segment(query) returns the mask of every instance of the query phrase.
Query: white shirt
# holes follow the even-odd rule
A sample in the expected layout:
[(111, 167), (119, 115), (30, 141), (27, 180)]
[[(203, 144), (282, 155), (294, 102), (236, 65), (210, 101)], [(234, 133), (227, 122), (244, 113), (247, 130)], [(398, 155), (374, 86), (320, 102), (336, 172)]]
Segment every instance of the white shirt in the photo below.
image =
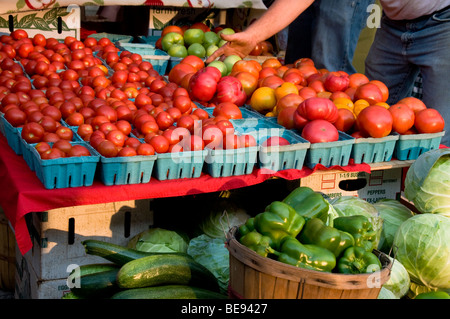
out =
[(440, 10), (450, 5), (450, 0), (380, 0), (380, 2), (386, 15), (393, 20), (409, 20), (417, 18), (422, 16), (431, 14), (436, 11)]

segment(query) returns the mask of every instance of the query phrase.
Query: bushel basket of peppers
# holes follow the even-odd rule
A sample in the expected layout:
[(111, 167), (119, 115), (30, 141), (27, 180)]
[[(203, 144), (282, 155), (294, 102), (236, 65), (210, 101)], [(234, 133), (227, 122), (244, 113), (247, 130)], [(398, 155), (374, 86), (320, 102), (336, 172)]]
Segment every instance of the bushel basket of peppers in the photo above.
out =
[[(383, 283), (388, 280), (392, 264), (387, 255), (377, 250), (379, 234), (377, 224), (366, 216), (359, 215), (331, 217), (332, 205), (319, 193), (308, 187), (297, 187), (284, 200), (271, 202), (264, 211), (249, 219), (242, 225), (231, 230), (228, 235), (227, 247), (230, 251), (230, 290), (236, 297), (257, 298), (269, 295), (273, 298), (286, 298), (286, 294), (277, 295), (278, 288), (273, 288), (274, 294), (261, 291), (257, 295), (248, 296), (243, 293), (247, 288), (241, 286), (239, 294), (233, 290), (233, 270), (236, 276), (246, 276), (235, 272), (243, 267), (233, 267), (233, 263), (237, 260), (261, 273), (299, 283), (299, 287), (290, 296), (298, 299), (319, 297), (332, 298), (376, 298)], [(323, 296), (309, 295), (305, 290), (305, 283), (314, 286), (321, 286)], [(338, 293), (333, 294), (323, 289), (330, 289)]]

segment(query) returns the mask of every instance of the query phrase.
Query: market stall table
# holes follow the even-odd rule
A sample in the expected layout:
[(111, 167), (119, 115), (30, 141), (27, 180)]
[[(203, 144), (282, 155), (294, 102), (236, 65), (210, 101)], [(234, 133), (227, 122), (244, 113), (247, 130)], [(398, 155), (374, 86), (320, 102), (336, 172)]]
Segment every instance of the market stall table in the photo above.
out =
[(350, 165), (343, 167), (332, 167), (328, 168), (316, 166), (314, 170), (305, 167), (301, 170), (291, 169), (277, 172), (255, 169), (252, 174), (246, 175), (214, 178), (204, 173), (198, 178), (180, 179), (160, 181), (152, 177), (149, 183), (107, 186), (95, 179), (92, 186), (84, 187), (53, 189), (46, 189), (34, 172), (30, 170), (22, 156), (16, 155), (4, 136), (0, 134), (0, 187), (2, 191), (0, 198), (0, 205), (3, 209), (14, 231), (19, 249), (23, 255), (32, 248), (32, 242), (29, 235), (25, 219), (27, 213), (46, 211), (58, 208), (132, 200), (182, 196), (241, 188), (262, 183), (270, 178), (277, 177), (292, 180), (300, 179), (310, 175), (319, 168), (323, 170), (340, 169), (351, 172), (361, 171), (370, 172), (370, 165), (366, 164)]

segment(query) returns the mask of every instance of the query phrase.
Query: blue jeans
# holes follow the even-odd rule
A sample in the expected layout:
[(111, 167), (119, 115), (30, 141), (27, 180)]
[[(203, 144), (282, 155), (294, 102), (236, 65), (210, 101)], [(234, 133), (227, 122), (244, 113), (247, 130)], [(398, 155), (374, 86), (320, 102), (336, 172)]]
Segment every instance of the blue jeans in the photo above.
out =
[(367, 7), (375, 2), (375, 0), (316, 0), (311, 7), (296, 19), (289, 27), (289, 31), (288, 46), (286, 54), (286, 63), (291, 63), (299, 58), (306, 57), (312, 58), (317, 68), (324, 68), (330, 71), (335, 71), (342, 70), (350, 74), (356, 72), (352, 62), (355, 50), (361, 31), (365, 27), (368, 16)]
[(381, 21), (381, 27), (377, 30), (374, 41), (368, 55), (365, 65), (366, 75), (371, 79), (376, 79), (384, 82), (389, 88), (390, 96), (387, 102), (393, 104), (407, 96), (411, 96), (415, 79), (420, 71), (423, 81), (423, 101), (428, 107), (437, 109), (441, 113), (446, 123), (445, 128), (446, 134), (440, 143), (450, 146), (450, 86), (448, 80), (450, 73), (450, 61), (449, 57), (450, 41), (450, 9), (443, 11), (430, 16), (408, 21), (394, 21), (384, 16)]
[(369, 15), (366, 8), (376, 0), (362, 0), (358, 1), (352, 0), (320, 0), (316, 9), (316, 15), (315, 28), (313, 28), (312, 56), (315, 63), (319, 68), (325, 68), (331, 71), (335, 71), (342, 70), (350, 74), (357, 72), (352, 63), (354, 54), (362, 29), (366, 26), (366, 22)]

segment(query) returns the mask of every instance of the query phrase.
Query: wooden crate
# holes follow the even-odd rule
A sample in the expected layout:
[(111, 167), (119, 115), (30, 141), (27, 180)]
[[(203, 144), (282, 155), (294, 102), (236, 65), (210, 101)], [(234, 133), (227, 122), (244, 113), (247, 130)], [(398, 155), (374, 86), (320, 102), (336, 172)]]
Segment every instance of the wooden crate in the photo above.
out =
[(282, 263), (272, 259), (263, 257), (238, 242), (234, 235), (236, 229), (232, 229), (227, 238), (227, 247), (230, 253), (230, 272), (229, 293), (231, 298), (260, 299), (377, 299), (381, 287), (389, 278), (392, 264), (387, 255), (377, 252), (383, 266), (381, 270), (369, 274), (338, 274), (305, 269)]
[(15, 276), (15, 250), (16, 242), (14, 233), (10, 226), (6, 217), (1, 207), (0, 208), (0, 290), (14, 290)]

